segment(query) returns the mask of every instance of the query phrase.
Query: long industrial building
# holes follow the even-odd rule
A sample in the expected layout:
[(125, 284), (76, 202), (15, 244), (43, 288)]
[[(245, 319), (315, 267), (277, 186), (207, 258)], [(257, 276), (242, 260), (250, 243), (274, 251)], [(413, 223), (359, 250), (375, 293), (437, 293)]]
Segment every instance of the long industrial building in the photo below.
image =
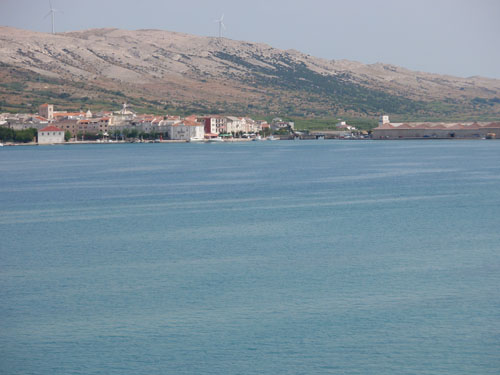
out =
[(424, 138), (466, 138), (471, 139), (494, 138), (500, 138), (500, 122), (468, 122), (456, 123), (434, 122), (420, 122), (390, 123), (389, 116), (383, 115), (380, 120), (378, 127), (372, 130), (372, 139), (401, 139)]

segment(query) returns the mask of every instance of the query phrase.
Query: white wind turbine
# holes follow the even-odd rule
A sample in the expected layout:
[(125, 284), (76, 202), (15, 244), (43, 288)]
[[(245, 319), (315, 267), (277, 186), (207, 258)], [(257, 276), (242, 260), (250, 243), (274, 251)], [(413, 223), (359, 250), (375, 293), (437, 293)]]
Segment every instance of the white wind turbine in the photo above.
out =
[(51, 15), (52, 27), (52, 34), (55, 34), (55, 13), (57, 12), (61, 12), (60, 10), (56, 9), (53, 8), (50, 0), (49, 0), (49, 4), (50, 8), (49, 12), (44, 16), (44, 19)]
[(223, 28), (225, 30), (226, 28), (223, 22), (224, 16), (224, 14), (222, 14), (221, 18), (218, 20), (213, 21), (219, 24), (219, 38), (223, 37), (222, 36), (222, 32)]

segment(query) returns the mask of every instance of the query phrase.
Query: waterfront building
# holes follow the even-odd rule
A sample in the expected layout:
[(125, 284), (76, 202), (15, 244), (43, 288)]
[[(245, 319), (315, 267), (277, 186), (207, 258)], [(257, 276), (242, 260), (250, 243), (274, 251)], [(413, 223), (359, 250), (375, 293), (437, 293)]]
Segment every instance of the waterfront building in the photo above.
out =
[(200, 118), (204, 123), (204, 129), (205, 133), (210, 134), (217, 134), (226, 133), (227, 131), (227, 118), (223, 116), (219, 116), (217, 115), (215, 116), (207, 116)]
[(280, 118), (276, 118), (272, 120), (271, 127), (272, 130), (289, 129), (294, 130), (294, 122), (290, 121), (284, 121)]
[(50, 125), (43, 128), (38, 131), (38, 144), (49, 144), (64, 143), (65, 139), (64, 138), (64, 130), (52, 125)]
[(131, 123), (132, 127), (135, 127), (139, 132), (150, 133), (163, 133), (160, 128), (160, 123), (164, 120), (163, 116), (147, 115), (142, 115), (136, 117)]
[(500, 138), (500, 122), (417, 122), (391, 123), (388, 116), (384, 115), (380, 119), (378, 127), (372, 130), (372, 139), (391, 139), (436, 138), (470, 138), (474, 139), (487, 138)]
[(78, 124), (79, 132), (93, 134), (97, 134), (98, 132), (99, 127), (97, 119), (80, 119), (82, 120), (78, 120)]
[(232, 116), (227, 116), (226, 119), (226, 131), (227, 133), (231, 133), (246, 132), (246, 121), (242, 118), (240, 118)]
[(267, 130), (271, 128), (270, 124), (269, 124), (265, 121), (260, 121), (257, 123), (256, 130), (257, 131), (263, 131)]
[(205, 128), (204, 124), (194, 121), (185, 119), (185, 120), (176, 123), (169, 126), (168, 131), (168, 137), (172, 140), (183, 140), (188, 141), (193, 138), (198, 139), (203, 139), (205, 135)]
[(86, 131), (81, 128), (80, 127), (79, 121), (74, 119), (72, 120), (66, 119), (68, 120), (62, 120), (57, 122), (57, 127), (63, 130), (64, 131), (69, 131), (73, 137), (77, 135), (80, 131), (82, 134)]

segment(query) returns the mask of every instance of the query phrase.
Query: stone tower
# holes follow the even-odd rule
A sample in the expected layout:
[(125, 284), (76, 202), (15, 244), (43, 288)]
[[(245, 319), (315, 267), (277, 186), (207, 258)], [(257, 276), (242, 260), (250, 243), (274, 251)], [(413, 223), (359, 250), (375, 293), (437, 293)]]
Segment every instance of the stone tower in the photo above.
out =
[(51, 104), (43, 104), (39, 106), (39, 115), (43, 117), (44, 117), (50, 121), (53, 120), (53, 105)]

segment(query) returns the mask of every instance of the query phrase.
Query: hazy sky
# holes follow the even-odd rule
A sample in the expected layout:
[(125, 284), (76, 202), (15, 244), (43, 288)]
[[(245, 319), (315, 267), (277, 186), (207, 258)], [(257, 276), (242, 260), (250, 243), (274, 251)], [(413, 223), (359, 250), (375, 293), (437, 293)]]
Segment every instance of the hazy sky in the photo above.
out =
[[(489, 77), (500, 78), (500, 0), (348, 0), (343, 1), (311, 0), (208, 0), (52, 0), (52, 6), (64, 12), (56, 14), (56, 32), (105, 27), (114, 27), (128, 29), (163, 29), (200, 35), (216, 36), (218, 28), (214, 20), (225, 14), (224, 22), (227, 28), (223, 36), (233, 39), (268, 43), (274, 47), (285, 49), (292, 48), (312, 55), (329, 59), (347, 59), (368, 63), (383, 62), (418, 70), (464, 76), (480, 75)], [(43, 18), (49, 9), (49, 0), (0, 0), (0, 24), (39, 31), (47, 32), (51, 30), (50, 17)]]

